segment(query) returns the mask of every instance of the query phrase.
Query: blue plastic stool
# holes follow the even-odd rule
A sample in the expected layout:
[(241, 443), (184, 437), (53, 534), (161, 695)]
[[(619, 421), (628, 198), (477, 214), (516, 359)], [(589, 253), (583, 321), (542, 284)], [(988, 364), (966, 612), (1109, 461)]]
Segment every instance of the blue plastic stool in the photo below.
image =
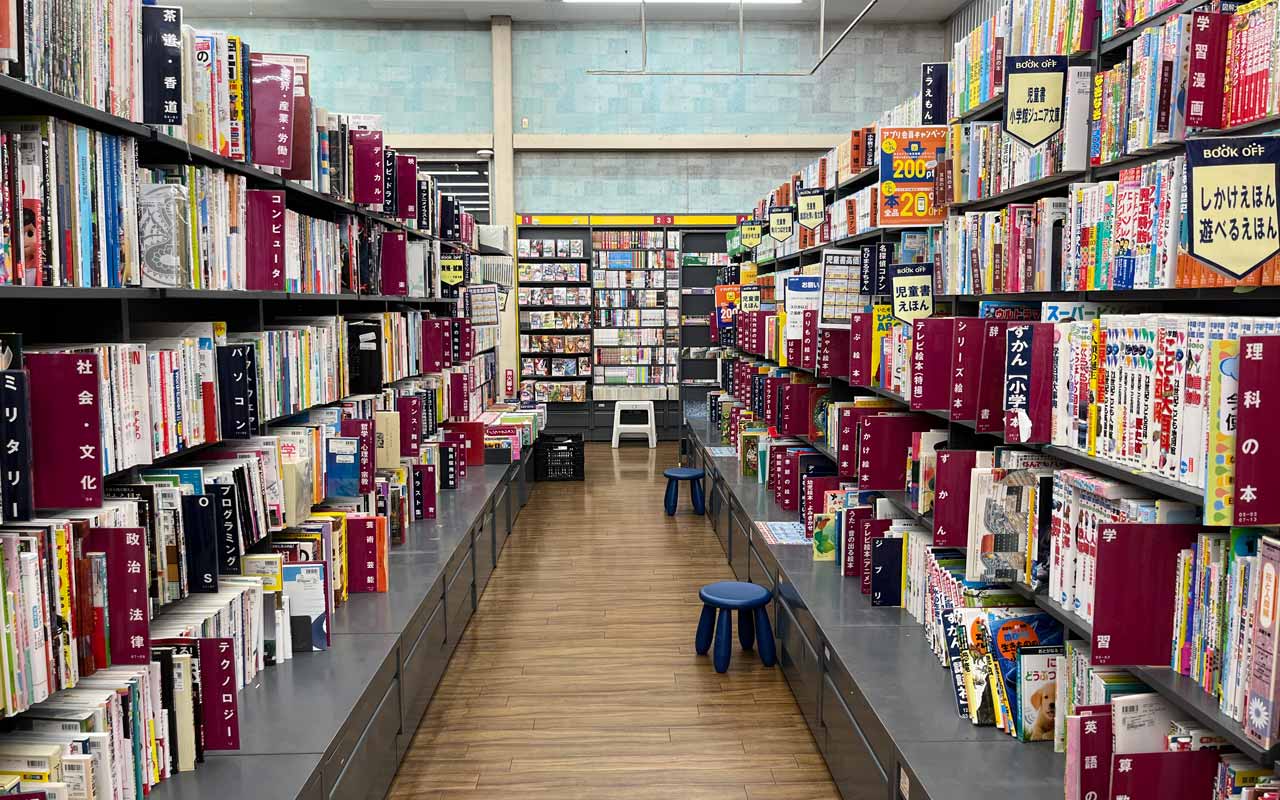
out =
[(762, 662), (767, 668), (776, 664), (775, 644), (770, 622), (765, 609), (773, 594), (769, 590), (753, 583), (728, 581), (710, 584), (700, 589), (700, 598), (704, 604), (696, 633), (695, 648), (698, 655), (705, 655), (711, 647), (714, 628), (715, 646), (713, 660), (717, 673), (726, 673), (730, 662), (731, 610), (738, 610), (739, 640), (743, 650), (751, 650), (754, 643), (757, 647)]
[(668, 483), (665, 496), (665, 508), (667, 516), (674, 516), (676, 512), (680, 481), (691, 481), (691, 497), (694, 510), (700, 515), (705, 515), (705, 500), (703, 484), (704, 471), (696, 468), (671, 468), (664, 471), (664, 476), (668, 479)]

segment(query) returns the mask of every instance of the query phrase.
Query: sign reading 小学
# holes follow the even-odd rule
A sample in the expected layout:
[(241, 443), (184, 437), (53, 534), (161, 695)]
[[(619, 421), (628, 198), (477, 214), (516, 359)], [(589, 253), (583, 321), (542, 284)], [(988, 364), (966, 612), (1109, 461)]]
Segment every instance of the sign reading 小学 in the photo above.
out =
[(1004, 91), (1005, 97), (1004, 131), (1028, 147), (1036, 147), (1063, 128), (1064, 124), (1066, 80), (1069, 61), (1067, 56), (1010, 56), (1006, 58)]
[(803, 227), (809, 230), (815, 230), (825, 222), (825, 196), (826, 190), (821, 188), (814, 188), (810, 189), (799, 189), (798, 194), (797, 222)]
[(740, 242), (743, 247), (748, 248), (754, 248), (759, 246), (762, 240), (765, 220), (753, 219), (743, 222), (740, 227)]
[(743, 285), (741, 288), (740, 309), (744, 312), (760, 311), (761, 301), (761, 288), (757, 285)]
[(795, 211), (795, 206), (770, 206), (769, 213), (769, 235), (774, 239), (780, 242), (787, 241), (794, 235)]
[(921, 68), (921, 125), (943, 125), (947, 123), (947, 95), (949, 67), (948, 61), (938, 63), (922, 63)]
[(1280, 188), (1280, 136), (1206, 138), (1187, 141), (1188, 191), (1190, 217), (1189, 248), (1190, 254), (1234, 279), (1244, 278), (1280, 251), (1280, 209), (1276, 203)]
[(918, 319), (931, 316), (933, 312), (933, 263), (928, 263), (890, 264), (889, 271), (890, 293), (894, 318), (909, 324)]
[(947, 126), (902, 126), (880, 128), (880, 174), (878, 218), (880, 226), (923, 226), (943, 224), (946, 215), (945, 210), (937, 207), (935, 200), (935, 172), (938, 164), (944, 160), (948, 130)]

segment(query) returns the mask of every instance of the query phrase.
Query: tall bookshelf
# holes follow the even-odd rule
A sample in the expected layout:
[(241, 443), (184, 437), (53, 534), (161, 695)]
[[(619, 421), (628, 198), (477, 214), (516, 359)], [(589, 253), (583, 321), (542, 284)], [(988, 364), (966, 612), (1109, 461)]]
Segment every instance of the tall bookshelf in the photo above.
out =
[(712, 335), (711, 317), (715, 314), (715, 284), (737, 282), (717, 280), (721, 270), (729, 264), (726, 236), (724, 230), (689, 230), (683, 234), (680, 268), (680, 340), (680, 398), (682, 406), (705, 401), (706, 393), (717, 387), (719, 357), (723, 351)]
[[(653, 400), (660, 438), (677, 439), (681, 422), (682, 288), (681, 251), (683, 237), (692, 233), (699, 247), (723, 247), (724, 231), (741, 220), (741, 215), (552, 215), (522, 214), (515, 217), (520, 308), (522, 388), (548, 401), (550, 431), (583, 434), (588, 440), (607, 441), (611, 438), (614, 402), (620, 399)], [(592, 295), (586, 329), (534, 329), (535, 315), (549, 309), (531, 302), (536, 297), (525, 289), (572, 289), (587, 285)], [(524, 374), (527, 359), (554, 358), (559, 354), (538, 349), (563, 339), (577, 347), (588, 347), (591, 370), (566, 381), (563, 377)], [(584, 242), (582, 257), (546, 256), (547, 242)], [(578, 398), (538, 393), (540, 386), (580, 385)], [(609, 274), (634, 273), (645, 285), (611, 285)], [(642, 324), (616, 324), (615, 313), (648, 313)], [(649, 235), (652, 247), (631, 246), (631, 233), (637, 242)], [(535, 253), (533, 242), (542, 242), (541, 253)], [(609, 270), (609, 258), (620, 259)], [(623, 270), (621, 260), (634, 260)], [(559, 309), (576, 313), (584, 308)]]

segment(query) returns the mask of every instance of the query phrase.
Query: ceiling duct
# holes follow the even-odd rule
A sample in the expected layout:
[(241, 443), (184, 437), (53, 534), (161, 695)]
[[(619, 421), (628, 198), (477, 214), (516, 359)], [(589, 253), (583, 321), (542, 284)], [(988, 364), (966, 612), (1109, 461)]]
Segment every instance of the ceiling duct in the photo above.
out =
[(745, 29), (743, 0), (737, 1), (738, 19), (738, 71), (654, 71), (647, 67), (647, 23), (645, 10), (646, 6), (645, 0), (640, 0), (641, 65), (639, 69), (588, 69), (586, 74), (608, 76), (699, 76), (808, 77), (814, 74), (867, 13), (876, 5), (877, 0), (870, 0), (829, 47), (825, 47), (825, 20), (826, 0), (819, 0), (819, 14), (817, 38), (819, 57), (811, 69), (794, 71), (745, 71)]

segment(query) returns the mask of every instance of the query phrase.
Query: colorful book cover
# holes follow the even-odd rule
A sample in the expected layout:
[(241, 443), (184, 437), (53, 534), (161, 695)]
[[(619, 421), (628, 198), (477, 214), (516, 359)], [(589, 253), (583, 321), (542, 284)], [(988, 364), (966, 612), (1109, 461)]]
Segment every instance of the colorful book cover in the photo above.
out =
[(1223, 339), (1210, 342), (1209, 359), (1208, 457), (1206, 461), (1206, 481), (1204, 501), (1204, 525), (1209, 526), (1224, 526), (1232, 524), (1234, 516), (1234, 476), (1235, 472), (1237, 392), (1239, 371), (1239, 340)]

